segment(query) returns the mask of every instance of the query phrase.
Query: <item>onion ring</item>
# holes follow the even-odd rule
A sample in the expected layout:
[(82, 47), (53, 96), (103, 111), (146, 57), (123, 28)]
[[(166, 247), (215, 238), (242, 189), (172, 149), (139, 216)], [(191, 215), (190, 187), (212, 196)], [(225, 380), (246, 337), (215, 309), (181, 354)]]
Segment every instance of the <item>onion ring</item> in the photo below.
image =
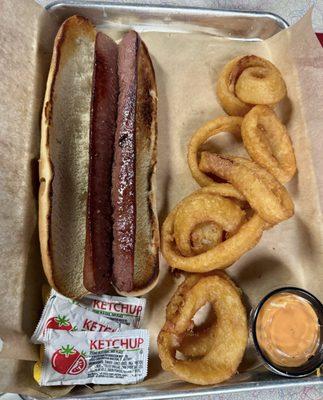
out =
[[(166, 322), (158, 337), (158, 349), (163, 369), (172, 372), (185, 381), (202, 385), (215, 384), (227, 380), (235, 374), (244, 354), (247, 345), (248, 333), (246, 310), (236, 289), (230, 281), (218, 274), (203, 276), (190, 275), (176, 291), (167, 308), (166, 315)], [(215, 327), (210, 333), (210, 338), (204, 354), (199, 359), (183, 360), (176, 360), (176, 351), (180, 346), (181, 341), (190, 328), (193, 316), (202, 306), (210, 302), (217, 318)]]
[[(235, 189), (231, 186), (226, 184), (214, 184), (198, 190), (180, 202), (169, 214), (163, 224), (161, 238), (161, 250), (164, 257), (171, 267), (190, 272), (207, 272), (216, 269), (225, 269), (258, 243), (267, 224), (258, 214), (252, 215), (250, 219), (245, 222), (245, 213), (236, 209), (238, 205), (230, 199), (234, 194)], [(189, 235), (189, 230), (192, 229), (192, 222), (190, 213), (186, 213), (186, 207), (191, 204), (193, 198), (200, 199), (205, 195), (205, 199), (212, 195), (218, 198), (219, 194), (225, 197), (229, 197), (225, 201), (217, 202), (220, 208), (216, 209), (218, 213), (228, 213), (228, 215), (236, 215), (236, 220), (234, 226), (229, 227), (236, 233), (211, 249), (201, 254), (189, 256), (183, 255), (176, 245), (185, 242), (181, 249), (188, 255), (187, 247)], [(181, 225), (183, 228), (183, 238), (175, 237), (181, 233)], [(237, 197), (241, 202), (242, 196), (239, 192)], [(178, 229), (175, 234), (175, 223), (178, 224)], [(239, 223), (237, 215), (242, 216)], [(209, 221), (209, 216), (206, 214), (206, 221)], [(201, 213), (201, 205), (197, 204)], [(177, 216), (179, 218), (176, 223)], [(198, 219), (198, 223), (202, 222)]]
[(213, 222), (227, 232), (231, 232), (236, 230), (245, 214), (238, 205), (226, 198), (213, 193), (196, 193), (183, 200), (181, 207), (178, 208), (174, 219), (174, 236), (177, 247), (181, 254), (185, 256), (191, 256), (194, 254), (191, 250), (191, 233), (196, 226), (205, 222), (213, 221)]
[(251, 109), (246, 115), (243, 120), (241, 130), (241, 135), (246, 149), (251, 158), (262, 167), (266, 169), (278, 180), (282, 183), (289, 182), (296, 172), (296, 164), (295, 157), (291, 141), (285, 126), (281, 122), (273, 111), (268, 106), (258, 105)]
[(192, 137), (189, 144), (188, 149), (188, 164), (191, 171), (193, 178), (198, 182), (200, 186), (206, 186), (215, 183), (213, 179), (209, 177), (200, 170), (198, 164), (198, 150), (201, 145), (208, 139), (213, 136), (221, 132), (229, 132), (235, 135), (240, 137), (241, 131), (242, 118), (238, 117), (222, 116), (208, 122), (196, 131), (196, 132)]
[(207, 152), (202, 152), (199, 166), (203, 172), (210, 172), (228, 181), (245, 196), (250, 205), (259, 215), (264, 220), (273, 225), (289, 218), (294, 214), (294, 206), (291, 198), (288, 192), (272, 175), (252, 161), (239, 157), (235, 157), (225, 156)]
[(243, 116), (252, 109), (252, 105), (259, 104), (273, 105), (277, 103), (286, 96), (286, 86), (279, 70), (269, 61), (251, 54), (250, 56), (237, 57), (227, 63), (221, 72), (218, 80), (216, 90), (219, 101), (225, 112), (230, 115)]
[[(205, 355), (209, 350), (214, 343), (214, 338), (216, 335), (217, 323), (216, 318), (211, 325), (206, 328), (200, 329), (196, 331), (192, 329), (183, 336), (178, 351), (184, 355), (188, 357), (200, 357)], [(242, 293), (241, 291), (228, 276), (225, 272), (221, 271), (213, 271), (212, 274), (216, 274), (227, 280), (237, 292), (241, 298)], [(181, 295), (180, 286), (176, 292), (176, 293)], [(166, 313), (167, 315), (167, 308)]]

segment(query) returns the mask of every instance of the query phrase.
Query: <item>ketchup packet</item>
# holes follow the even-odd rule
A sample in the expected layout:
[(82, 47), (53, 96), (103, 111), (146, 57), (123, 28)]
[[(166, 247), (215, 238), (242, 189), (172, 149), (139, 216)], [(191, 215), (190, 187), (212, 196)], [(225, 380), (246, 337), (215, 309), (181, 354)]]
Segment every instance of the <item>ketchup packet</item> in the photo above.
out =
[(147, 374), (148, 353), (149, 345), (149, 335), (147, 330), (139, 329), (113, 333), (84, 331), (80, 332), (56, 330), (51, 330), (48, 341), (45, 345), (44, 356), (41, 367), (39, 384), (42, 386), (92, 384), (134, 384), (143, 380)]
[(146, 298), (124, 297), (104, 295), (99, 296), (97, 295), (91, 294), (79, 300), (81, 305), (83, 305), (88, 308), (97, 313), (102, 314), (116, 322), (126, 325), (130, 328), (139, 328), (141, 321), (143, 317), (146, 303)]
[(86, 330), (87, 331), (112, 332), (127, 329), (128, 327), (91, 311), (80, 306), (73, 301), (53, 291), (52, 290), (51, 295), (44, 308), (41, 318), (31, 339), (32, 342), (37, 344), (48, 342), (48, 332), (51, 330), (78, 331)]

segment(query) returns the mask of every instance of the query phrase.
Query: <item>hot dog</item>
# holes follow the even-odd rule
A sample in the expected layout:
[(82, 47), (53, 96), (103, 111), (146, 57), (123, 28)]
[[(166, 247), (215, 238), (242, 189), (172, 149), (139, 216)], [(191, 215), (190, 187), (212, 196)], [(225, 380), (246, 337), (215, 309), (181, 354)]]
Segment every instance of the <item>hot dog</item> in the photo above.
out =
[(84, 270), (84, 285), (89, 291), (97, 294), (105, 293), (109, 290), (113, 264), (112, 251), (112, 215), (111, 186), (114, 138), (116, 124), (117, 108), (118, 86), (117, 68), (118, 48), (115, 42), (105, 35), (99, 32), (96, 37), (95, 48), (93, 77), (89, 153), (89, 179), (87, 209), (87, 225)]
[[(40, 157), (39, 228), (41, 251), (44, 270), (50, 285), (67, 297), (78, 298), (89, 292), (99, 294), (111, 292), (111, 282), (122, 294), (141, 294), (148, 291), (155, 285), (158, 275), (158, 223), (156, 215), (155, 182), (156, 162), (156, 88), (153, 67), (146, 47), (135, 31), (127, 34), (119, 47), (103, 33), (97, 33), (91, 23), (83, 17), (74, 16), (64, 22), (56, 37), (43, 108)], [(121, 221), (129, 221), (126, 231)], [(124, 242), (128, 241), (129, 246), (125, 251)], [(123, 141), (128, 144), (127, 148), (122, 145)]]
[(157, 92), (153, 67), (147, 48), (136, 32), (130, 31), (122, 40), (119, 46), (118, 71), (120, 92), (119, 97), (117, 127), (115, 139), (115, 156), (113, 170), (113, 184), (112, 188), (114, 231), (113, 254), (114, 258), (113, 273), (113, 282), (117, 291), (122, 294), (142, 294), (149, 290), (156, 284), (158, 276), (158, 248), (159, 244), (158, 223), (156, 212), (155, 185), (156, 162), (157, 116)]

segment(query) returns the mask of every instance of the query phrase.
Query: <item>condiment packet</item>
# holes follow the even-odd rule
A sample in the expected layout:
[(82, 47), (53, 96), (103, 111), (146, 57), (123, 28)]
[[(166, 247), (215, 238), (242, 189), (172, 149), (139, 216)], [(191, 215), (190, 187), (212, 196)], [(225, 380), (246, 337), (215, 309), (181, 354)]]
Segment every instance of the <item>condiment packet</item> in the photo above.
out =
[(100, 315), (82, 307), (75, 302), (65, 297), (60, 295), (56, 292), (52, 290), (51, 295), (44, 308), (41, 318), (31, 339), (33, 343), (44, 343), (48, 341), (48, 332), (51, 330), (80, 331), (84, 330), (88, 331), (111, 332), (128, 329), (128, 327), (110, 319), (102, 315)]
[(92, 294), (80, 299), (80, 304), (88, 308), (97, 313), (102, 314), (111, 319), (121, 324), (127, 325), (130, 328), (139, 328), (141, 321), (143, 317), (146, 303), (146, 298), (124, 297), (104, 295), (99, 296)]
[(41, 375), (39, 383), (42, 386), (92, 384), (134, 384), (143, 380), (147, 374), (149, 335), (147, 330), (138, 329), (114, 333), (81, 331), (83, 332), (51, 330), (49, 336), (49, 340), (45, 345), (44, 357), (41, 367)]

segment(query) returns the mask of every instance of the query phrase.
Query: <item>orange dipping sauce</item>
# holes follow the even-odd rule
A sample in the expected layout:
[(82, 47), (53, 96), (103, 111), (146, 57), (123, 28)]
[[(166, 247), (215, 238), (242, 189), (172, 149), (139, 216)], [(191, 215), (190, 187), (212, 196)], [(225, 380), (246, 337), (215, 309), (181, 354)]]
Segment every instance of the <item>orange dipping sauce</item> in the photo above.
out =
[(259, 312), (256, 324), (256, 334), (258, 343), (262, 350), (272, 363), (280, 366), (289, 367), (298, 367), (306, 363), (309, 358), (314, 355), (319, 346), (320, 338), (320, 328), (317, 314), (310, 303), (305, 299), (295, 294), (284, 292), (286, 293), (278, 293), (270, 297), (262, 306)]

